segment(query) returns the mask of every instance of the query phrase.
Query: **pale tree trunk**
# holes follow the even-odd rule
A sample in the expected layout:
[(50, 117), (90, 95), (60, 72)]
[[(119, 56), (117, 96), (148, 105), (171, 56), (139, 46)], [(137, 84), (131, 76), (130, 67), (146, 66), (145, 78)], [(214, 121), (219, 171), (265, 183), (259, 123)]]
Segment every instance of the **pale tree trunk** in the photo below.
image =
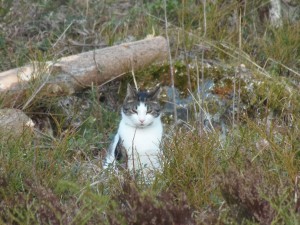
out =
[(270, 0), (270, 5), (269, 16), (271, 25), (275, 27), (279, 27), (282, 26), (282, 13), (281, 4), (281, 0)]
[[(150, 37), (142, 40), (87, 52), (62, 58), (56, 61), (41, 63), (33, 63), (29, 65), (0, 73), (0, 95), (3, 97), (2, 106), (11, 107), (17, 107), (21, 105), (27, 104), (34, 98), (39, 98), (63, 95), (69, 95), (80, 91), (93, 85), (98, 85), (123, 75), (131, 71), (137, 71), (145, 68), (153, 63), (161, 63), (167, 61), (168, 52), (166, 39), (162, 37)], [(29, 89), (31, 90), (29, 96), (28, 93)]]

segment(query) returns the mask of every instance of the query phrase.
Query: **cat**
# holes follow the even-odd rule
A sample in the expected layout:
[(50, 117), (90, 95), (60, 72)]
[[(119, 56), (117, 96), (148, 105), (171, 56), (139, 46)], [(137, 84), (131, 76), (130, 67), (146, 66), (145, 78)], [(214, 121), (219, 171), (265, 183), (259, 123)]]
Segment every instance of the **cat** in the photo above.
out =
[(118, 161), (125, 160), (125, 167), (130, 171), (142, 170), (144, 174), (157, 169), (160, 169), (160, 163), (159, 158), (161, 153), (160, 150), (160, 145), (163, 133), (163, 126), (161, 120), (161, 107), (158, 101), (158, 98), (161, 91), (160, 85), (158, 86), (151, 91), (137, 91), (132, 88), (129, 83), (127, 87), (127, 92), (121, 111), (122, 118), (119, 125), (118, 131), (108, 150), (106, 158), (104, 162), (104, 169), (111, 165), (115, 166), (115, 162)]

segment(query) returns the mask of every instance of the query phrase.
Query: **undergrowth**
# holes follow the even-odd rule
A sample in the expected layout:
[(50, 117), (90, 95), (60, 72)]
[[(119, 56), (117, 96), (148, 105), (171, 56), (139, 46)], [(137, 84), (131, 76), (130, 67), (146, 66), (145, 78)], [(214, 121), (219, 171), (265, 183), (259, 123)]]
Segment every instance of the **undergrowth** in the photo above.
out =
[[(0, 222), (6, 224), (300, 224), (299, 172), (300, 167), (299, 140), (299, 47), (300, 32), (299, 21), (284, 17), (282, 27), (272, 27), (267, 18), (268, 0), (244, 1), (206, 1), (205, 14), (202, 1), (166, 1), (171, 52), (174, 61), (175, 83), (180, 97), (194, 96), (190, 106), (182, 104), (181, 108), (187, 107), (191, 115), (189, 120), (175, 126), (165, 125), (163, 169), (151, 184), (132, 179), (126, 172), (114, 176), (102, 171), (102, 159), (117, 127), (120, 106), (127, 82), (131, 82), (131, 78), (123, 78), (110, 84), (79, 93), (69, 98), (31, 99), (24, 111), (32, 118), (40, 130), (36, 136), (9, 139), (0, 142)], [(129, 41), (139, 40), (149, 34), (165, 35), (164, 12), (164, 0), (146, 1), (79, 1), (75, 0), (63, 1), (48, 0), (44, 1), (10, 1), (2, 0), (0, 7), (0, 69), (4, 71), (34, 61), (44, 62), (68, 55)], [(160, 81), (165, 87), (171, 84), (168, 68), (155, 66), (136, 73), (136, 78), (141, 87), (150, 87)], [(202, 70), (204, 79), (214, 84), (202, 102), (201, 95), (203, 80), (199, 80)], [(42, 82), (37, 79), (27, 94), (28, 98), (19, 107), (24, 106)], [(166, 103), (168, 94), (165, 89), (161, 97)], [(211, 95), (214, 102), (208, 101)]]

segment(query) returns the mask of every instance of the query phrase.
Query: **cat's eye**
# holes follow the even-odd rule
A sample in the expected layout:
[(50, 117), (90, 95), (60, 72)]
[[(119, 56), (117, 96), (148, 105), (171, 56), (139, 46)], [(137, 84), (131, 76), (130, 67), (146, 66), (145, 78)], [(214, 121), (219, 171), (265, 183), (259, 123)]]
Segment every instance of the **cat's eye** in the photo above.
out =
[(147, 110), (146, 114), (148, 114), (152, 113), (152, 108), (147, 105)]
[(137, 110), (133, 109), (132, 108), (132, 112), (137, 114)]

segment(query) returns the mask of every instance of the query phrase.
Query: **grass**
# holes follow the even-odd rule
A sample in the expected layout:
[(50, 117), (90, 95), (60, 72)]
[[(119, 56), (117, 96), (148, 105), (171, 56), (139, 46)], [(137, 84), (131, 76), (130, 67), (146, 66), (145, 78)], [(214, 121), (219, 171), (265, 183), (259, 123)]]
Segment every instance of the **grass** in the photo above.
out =
[[(245, 3), (233, 1), (206, 2), (206, 29), (203, 24), (204, 19), (203, 4), (199, 1), (173, 1), (167, 1), (168, 28), (174, 71), (174, 82), (184, 98), (190, 93), (195, 97), (189, 109), (192, 117), (185, 125), (174, 127), (169, 124), (165, 127), (166, 135), (164, 143), (164, 169), (150, 185), (138, 179), (134, 180), (125, 173), (121, 177), (102, 172), (101, 158), (118, 125), (120, 104), (122, 100), (127, 82), (131, 81), (131, 77), (125, 77), (104, 87), (95, 87), (71, 98), (72, 105), (60, 104), (65, 98), (44, 99), (43, 103), (32, 97), (42, 81), (36, 80), (21, 106), (28, 102), (25, 113), (37, 121), (45, 121), (44, 117), (48, 118), (48, 126), (53, 127), (53, 136), (46, 129), (37, 137), (27, 137), (0, 142), (0, 222), (4, 224), (294, 224), (300, 224), (299, 169), (299, 87), (299, 22), (284, 18), (284, 26), (280, 28), (271, 27), (267, 19), (263, 19), (267, 1), (259, 0)], [(166, 31), (164, 20), (164, 0), (155, 0), (150, 2), (124, 1), (51, 1), (26, 1), (3, 1), (0, 10), (1, 23), (0, 40), (0, 70), (4, 71), (34, 61), (42, 62), (104, 46), (112, 45), (134, 39), (138, 40), (149, 34), (164, 35)], [(171, 85), (168, 66), (154, 66), (143, 71), (136, 71), (137, 83), (144, 87), (150, 87), (160, 81), (165, 85)], [(202, 100), (196, 78), (200, 76), (204, 65), (204, 79), (214, 81), (213, 89), (207, 93), (215, 97)], [(244, 63), (246, 71), (237, 73), (235, 68)], [(199, 112), (203, 109), (206, 116), (199, 120)], [(209, 125), (198, 126), (200, 121), (208, 121)], [(204, 61), (200, 60), (204, 46)], [(241, 24), (237, 21), (241, 11)]]

